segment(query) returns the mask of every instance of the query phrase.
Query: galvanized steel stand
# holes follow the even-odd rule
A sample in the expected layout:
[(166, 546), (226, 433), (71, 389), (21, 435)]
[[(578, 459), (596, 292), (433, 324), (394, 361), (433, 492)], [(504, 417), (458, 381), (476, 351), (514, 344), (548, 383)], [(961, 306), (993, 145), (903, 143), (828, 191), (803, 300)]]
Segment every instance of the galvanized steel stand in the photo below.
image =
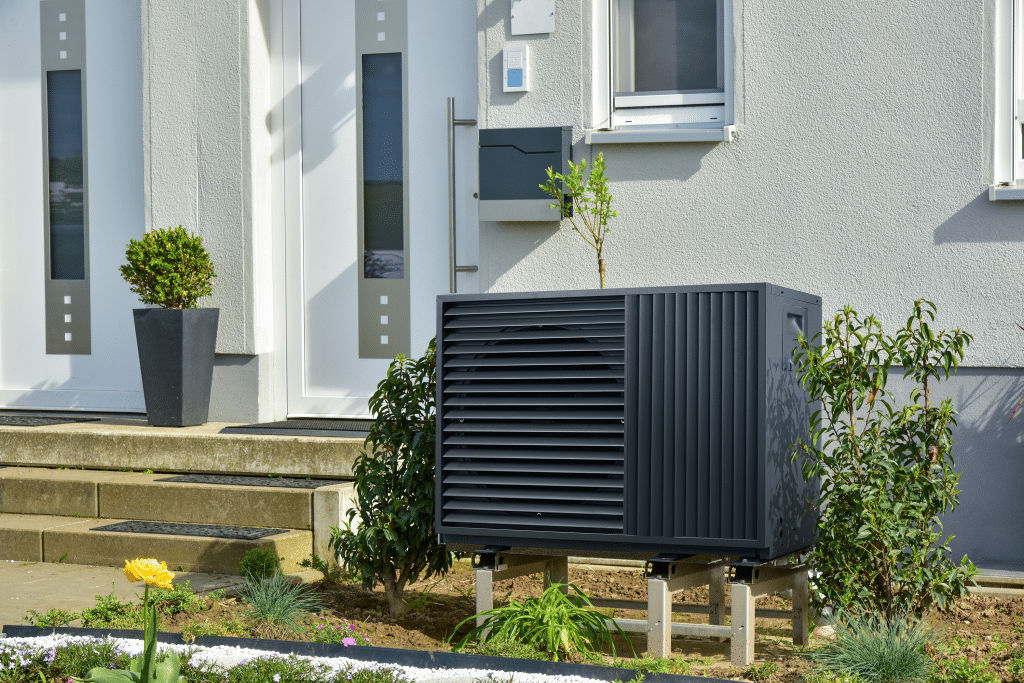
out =
[[(785, 557), (770, 564), (754, 564), (747, 562), (733, 562), (733, 558), (683, 558), (675, 556), (660, 556), (647, 562), (645, 574), (648, 584), (648, 602), (593, 598), (592, 603), (597, 606), (647, 610), (648, 620), (615, 619), (622, 631), (648, 633), (648, 655), (667, 658), (671, 652), (671, 636), (678, 635), (713, 637), (731, 640), (731, 663), (735, 666), (747, 667), (754, 659), (754, 617), (792, 619), (793, 644), (804, 645), (808, 642), (808, 563), (787, 563)], [(530, 574), (543, 573), (545, 589), (553, 582), (568, 583), (568, 558), (563, 556), (512, 555), (499, 548), (485, 548), (474, 553), (473, 564), (476, 571), (476, 608), (479, 613), (493, 608), (493, 582)], [(672, 603), (672, 593), (704, 585), (709, 587), (708, 607)], [(793, 606), (791, 610), (756, 609), (756, 598), (791, 589)], [(708, 624), (672, 623), (672, 611), (708, 613)], [(731, 593), (731, 624), (724, 625), (725, 587), (728, 582)]]

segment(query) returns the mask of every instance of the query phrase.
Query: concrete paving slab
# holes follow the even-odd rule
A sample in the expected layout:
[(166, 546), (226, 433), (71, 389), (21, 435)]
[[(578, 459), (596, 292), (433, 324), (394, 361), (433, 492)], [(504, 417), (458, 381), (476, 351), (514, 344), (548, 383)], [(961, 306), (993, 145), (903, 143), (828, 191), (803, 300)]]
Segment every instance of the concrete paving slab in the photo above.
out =
[(4, 560), (33, 561), (42, 561), (44, 556), (43, 543), (43, 532), (79, 522), (78, 518), (44, 515), (0, 514), (0, 547)]
[[(0, 626), (27, 624), (24, 618), (32, 609), (41, 614), (51, 609), (61, 609), (76, 612), (96, 604), (95, 596), (113, 594), (124, 600), (141, 595), (142, 585), (128, 582), (121, 568), (30, 562), (0, 561)], [(187, 580), (197, 593), (206, 593), (223, 588), (231, 588), (243, 584), (240, 577), (228, 574), (188, 573), (176, 573), (173, 583), (179, 584)]]
[(34, 514), (45, 515), (59, 512), (65, 516), (98, 516), (98, 483), (125, 477), (124, 473), (93, 470), (22, 467), (7, 467), (0, 470), (0, 513)]

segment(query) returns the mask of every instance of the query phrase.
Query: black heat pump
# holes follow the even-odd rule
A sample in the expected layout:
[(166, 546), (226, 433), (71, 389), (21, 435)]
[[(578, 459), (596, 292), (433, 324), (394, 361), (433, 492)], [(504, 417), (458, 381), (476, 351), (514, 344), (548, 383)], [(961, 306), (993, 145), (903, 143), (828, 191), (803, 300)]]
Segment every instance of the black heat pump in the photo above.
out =
[(436, 528), (443, 543), (585, 551), (731, 555), (766, 561), (811, 546), (815, 521), (806, 504), (820, 483), (805, 483), (788, 447), (807, 434), (812, 407), (796, 378), (790, 355), (800, 332), (812, 339), (821, 329), (821, 303), (818, 297), (761, 282), (753, 284), (506, 294), (438, 296), (437, 364)]

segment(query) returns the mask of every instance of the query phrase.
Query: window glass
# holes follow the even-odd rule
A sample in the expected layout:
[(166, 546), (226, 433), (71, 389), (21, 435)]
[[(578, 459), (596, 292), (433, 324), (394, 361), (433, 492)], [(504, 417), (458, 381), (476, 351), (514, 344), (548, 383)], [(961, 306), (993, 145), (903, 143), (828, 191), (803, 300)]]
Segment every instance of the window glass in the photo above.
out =
[(363, 54), (362, 67), (364, 221), (364, 278), (400, 279), (404, 278), (404, 202), (402, 53)]
[(634, 92), (712, 90), (721, 88), (718, 0), (634, 0)]
[(85, 240), (82, 94), (80, 69), (63, 71), (50, 71), (46, 73), (48, 130), (50, 249), (51, 278), (55, 280), (85, 280)]

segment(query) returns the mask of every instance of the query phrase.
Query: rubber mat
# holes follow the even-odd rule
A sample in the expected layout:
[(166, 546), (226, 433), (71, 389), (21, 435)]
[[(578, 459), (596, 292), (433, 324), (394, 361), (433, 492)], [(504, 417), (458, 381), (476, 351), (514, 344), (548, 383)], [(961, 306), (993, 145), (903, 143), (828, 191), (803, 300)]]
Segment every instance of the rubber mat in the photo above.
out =
[(101, 418), (94, 417), (54, 416), (19, 415), (0, 415), (0, 426), (23, 426), (27, 427), (46, 426), (68, 423), (97, 421)]
[(344, 483), (344, 480), (326, 479), (310, 479), (279, 477), (201, 474), (185, 474), (154, 480), (160, 482), (168, 482), (225, 485), (307, 489), (314, 489), (324, 486)]
[(287, 529), (276, 529), (198, 524), (192, 524), (140, 521), (126, 521), (90, 529), (94, 531), (105, 531), (147, 534), (174, 535), (242, 540), (254, 540), (281, 533), (285, 533)]
[(230, 426), (223, 428), (220, 433), (235, 434), (308, 436), (347, 437), (365, 438), (373, 424), (373, 420), (312, 419), (292, 419), (283, 421)]

